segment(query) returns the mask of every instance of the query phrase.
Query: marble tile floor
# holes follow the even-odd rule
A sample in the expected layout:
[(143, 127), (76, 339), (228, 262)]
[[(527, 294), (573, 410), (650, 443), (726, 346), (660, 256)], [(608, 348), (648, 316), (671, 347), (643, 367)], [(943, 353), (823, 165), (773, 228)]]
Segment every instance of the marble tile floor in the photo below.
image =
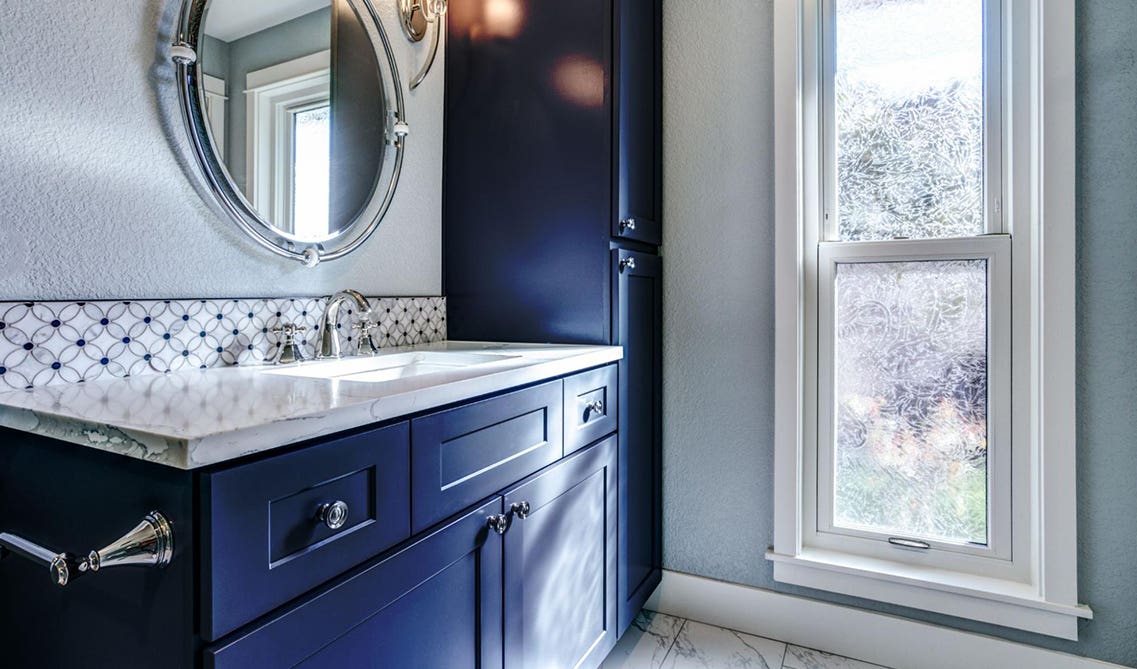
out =
[(846, 658), (807, 648), (645, 610), (638, 617), (603, 664), (601, 669), (885, 669), (877, 665)]

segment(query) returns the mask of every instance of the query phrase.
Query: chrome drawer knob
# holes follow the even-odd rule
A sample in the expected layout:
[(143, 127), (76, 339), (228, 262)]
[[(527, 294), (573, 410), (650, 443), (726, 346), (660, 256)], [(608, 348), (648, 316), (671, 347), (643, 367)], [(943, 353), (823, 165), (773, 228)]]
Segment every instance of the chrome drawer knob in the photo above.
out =
[(507, 516), (501, 514), (498, 514), (487, 517), (487, 527), (499, 535), (504, 535), (508, 528), (509, 524)]
[(636, 231), (636, 221), (633, 217), (620, 221), (619, 226), (621, 232)]
[(524, 520), (530, 516), (531, 510), (530, 504), (526, 500), (518, 503), (513, 503), (511, 506), (511, 512), (519, 518), (519, 519)]
[(605, 409), (605, 405), (603, 401), (597, 400), (586, 404), (587, 413), (591, 413), (599, 416), (604, 415)]
[(628, 257), (630, 258), (625, 258), (619, 261), (619, 267), (621, 271), (626, 270), (636, 270), (636, 262), (635, 258)]
[(319, 520), (327, 527), (332, 530), (338, 530), (345, 526), (349, 515), (349, 507), (344, 501), (336, 501), (334, 502), (325, 504), (320, 507), (318, 515)]

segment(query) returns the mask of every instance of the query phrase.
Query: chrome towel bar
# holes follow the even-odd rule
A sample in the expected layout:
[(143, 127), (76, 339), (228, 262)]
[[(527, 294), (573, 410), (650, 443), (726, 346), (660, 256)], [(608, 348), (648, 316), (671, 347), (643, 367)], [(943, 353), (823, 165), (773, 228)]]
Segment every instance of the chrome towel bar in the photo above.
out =
[(21, 537), (7, 533), (0, 533), (0, 559), (6, 558), (10, 554), (22, 557), (47, 568), (52, 582), (59, 586), (66, 586), (80, 576), (108, 568), (131, 565), (158, 568), (167, 567), (173, 556), (173, 530), (168, 520), (159, 511), (152, 511), (132, 530), (102, 549), (90, 551), (85, 557), (80, 558), (70, 553), (53, 551)]

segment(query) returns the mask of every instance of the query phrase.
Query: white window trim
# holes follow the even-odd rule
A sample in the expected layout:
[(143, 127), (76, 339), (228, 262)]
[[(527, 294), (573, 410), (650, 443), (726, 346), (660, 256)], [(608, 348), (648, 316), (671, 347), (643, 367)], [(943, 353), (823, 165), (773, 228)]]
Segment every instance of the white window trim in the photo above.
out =
[(204, 74), (203, 79), (204, 83), (203, 90), (204, 106), (209, 130), (213, 143), (214, 148), (219, 158), (224, 161), (226, 153), (226, 146), (227, 86), (224, 79)]
[(255, 208), (289, 232), (293, 231), (291, 195), (292, 152), (291, 113), (329, 100), (331, 82), (330, 49), (247, 73), (246, 81), (247, 117), (247, 177), (248, 199)]
[(1014, 233), (1014, 257), (1029, 260), (1032, 271), (1015, 275), (1013, 291), (1024, 310), (1015, 314), (1017, 350), (1026, 336), (1029, 364), (1016, 363), (1012, 417), (1015, 440), (1024, 440), (1030, 457), (1015, 459), (1016, 481), (1029, 480), (1030, 509), (1016, 509), (1016, 530), (1029, 533), (1025, 575), (1019, 578), (993, 578), (818, 549), (803, 544), (807, 492), (803, 472), (806, 439), (816, 423), (816, 410), (805, 402), (805, 378), (817, 370), (806, 368), (807, 351), (818, 344), (804, 326), (807, 283), (807, 221), (819, 221), (820, 175), (807, 176), (803, 169), (806, 154), (819, 155), (818, 120), (805, 117), (818, 92), (803, 74), (803, 54), (819, 45), (804, 30), (804, 8), (817, 0), (776, 0), (775, 7), (775, 208), (775, 351), (775, 542), (766, 557), (773, 562), (775, 580), (1070, 639), (1077, 639), (1079, 618), (1093, 618), (1089, 608), (1078, 603), (1077, 578), (1075, 383), (1075, 209), (1074, 8), (1070, 0), (1008, 0), (1017, 28), (1002, 47), (1009, 61), (1023, 65), (1009, 76), (1012, 106), (1004, 112), (1013, 146), (1025, 148), (1003, 158), (1009, 167), (1005, 188), (1011, 199), (1006, 219)]

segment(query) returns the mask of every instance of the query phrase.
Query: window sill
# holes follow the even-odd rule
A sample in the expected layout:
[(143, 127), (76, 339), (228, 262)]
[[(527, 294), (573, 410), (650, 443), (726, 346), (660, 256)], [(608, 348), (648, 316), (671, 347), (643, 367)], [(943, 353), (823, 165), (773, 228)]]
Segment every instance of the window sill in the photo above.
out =
[(981, 577), (822, 550), (807, 549), (795, 556), (767, 551), (766, 558), (774, 563), (774, 579), (780, 582), (858, 597), (1032, 632), (1077, 641), (1079, 618), (1092, 618), (1092, 611), (1086, 606), (1052, 602), (1039, 595), (1037, 588), (1028, 584)]

